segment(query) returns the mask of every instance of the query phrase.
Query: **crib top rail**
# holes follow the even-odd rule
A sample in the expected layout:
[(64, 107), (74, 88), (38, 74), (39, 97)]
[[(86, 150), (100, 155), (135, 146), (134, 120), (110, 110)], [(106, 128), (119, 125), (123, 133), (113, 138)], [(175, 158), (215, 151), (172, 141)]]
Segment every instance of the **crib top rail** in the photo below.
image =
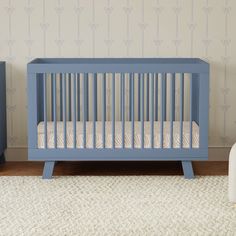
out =
[(208, 73), (209, 69), (209, 64), (203, 60), (198, 58), (36, 58), (28, 64), (28, 73)]

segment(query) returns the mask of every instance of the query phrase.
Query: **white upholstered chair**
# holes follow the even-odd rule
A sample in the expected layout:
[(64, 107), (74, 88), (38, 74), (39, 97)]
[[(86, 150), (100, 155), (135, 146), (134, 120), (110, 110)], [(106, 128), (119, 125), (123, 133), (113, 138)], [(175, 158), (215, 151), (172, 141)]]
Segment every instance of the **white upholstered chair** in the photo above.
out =
[(236, 203), (236, 142), (231, 149), (229, 157), (229, 171), (228, 192), (230, 202), (232, 202)]

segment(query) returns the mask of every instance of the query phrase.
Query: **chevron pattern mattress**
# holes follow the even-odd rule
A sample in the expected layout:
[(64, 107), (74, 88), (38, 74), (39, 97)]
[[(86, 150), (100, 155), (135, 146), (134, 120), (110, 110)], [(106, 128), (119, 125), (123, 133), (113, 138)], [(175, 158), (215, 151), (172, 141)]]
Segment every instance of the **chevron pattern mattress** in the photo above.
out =
[[(115, 148), (122, 148), (122, 122), (116, 120), (115, 125)], [(190, 148), (190, 122), (184, 120), (183, 125), (183, 148)], [(54, 139), (54, 122), (47, 122), (47, 148), (55, 148)], [(83, 122), (79, 120), (76, 124), (76, 148), (83, 148)], [(86, 148), (93, 148), (93, 122), (89, 120), (86, 124)], [(106, 133), (105, 138), (105, 148), (112, 148), (112, 121), (105, 121), (105, 129)], [(102, 134), (103, 127), (103, 123), (100, 121), (96, 121), (96, 148), (103, 148), (103, 132)], [(173, 124), (173, 148), (180, 148), (180, 122), (176, 121)], [(57, 148), (64, 148), (64, 123), (57, 121)], [(163, 148), (170, 148), (170, 122), (166, 121), (163, 127)], [(131, 122), (125, 121), (125, 148), (131, 148), (132, 139), (132, 135)], [(199, 148), (199, 129), (198, 125), (194, 122), (192, 122), (192, 148)], [(141, 122), (137, 121), (136, 120), (135, 125), (134, 144), (135, 148), (141, 148)], [(67, 132), (67, 148), (73, 148), (74, 139), (73, 130), (73, 122), (66, 122)], [(150, 126), (151, 122), (147, 121), (144, 124), (144, 148), (151, 148)], [(154, 148), (160, 148), (160, 122), (156, 121), (154, 124)], [(44, 148), (44, 122), (40, 122), (38, 125), (38, 148)]]

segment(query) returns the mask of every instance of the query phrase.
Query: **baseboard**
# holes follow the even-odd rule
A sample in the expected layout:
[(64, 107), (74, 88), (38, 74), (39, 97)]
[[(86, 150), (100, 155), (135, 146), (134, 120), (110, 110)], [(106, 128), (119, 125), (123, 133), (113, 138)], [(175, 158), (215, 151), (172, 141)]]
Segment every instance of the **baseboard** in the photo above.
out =
[[(209, 161), (228, 161), (229, 154), (230, 150), (230, 147), (210, 147), (209, 150)], [(28, 153), (27, 152), (27, 148), (8, 148), (5, 153), (6, 161), (27, 161), (27, 157)]]
[(232, 147), (210, 147), (209, 150), (209, 161), (228, 161), (229, 159), (229, 155), (231, 148)]
[(7, 148), (7, 150), (5, 152), (5, 157), (6, 161), (27, 161), (28, 159), (28, 152), (27, 148)]

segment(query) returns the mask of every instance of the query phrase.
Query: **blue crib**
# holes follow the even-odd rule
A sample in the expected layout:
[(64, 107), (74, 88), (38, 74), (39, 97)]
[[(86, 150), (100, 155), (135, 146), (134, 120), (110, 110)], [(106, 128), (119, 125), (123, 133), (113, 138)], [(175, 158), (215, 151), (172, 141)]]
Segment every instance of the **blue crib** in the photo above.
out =
[(60, 58), (54, 59), (38, 58), (28, 64), (28, 130), (29, 160), (44, 161), (43, 179), (48, 179), (52, 177), (55, 161), (138, 161), (177, 160), (181, 161), (185, 178), (194, 178), (192, 160), (208, 160), (208, 124), (209, 64), (200, 59), (194, 58), (167, 58), (163, 59), (149, 58), (106, 59), (102, 58), (92, 59), (80, 59)]
[(0, 62), (0, 163), (1, 163), (5, 162), (4, 151), (5, 150), (7, 145), (6, 140), (7, 139), (6, 134), (6, 87), (5, 68), (5, 62)]

